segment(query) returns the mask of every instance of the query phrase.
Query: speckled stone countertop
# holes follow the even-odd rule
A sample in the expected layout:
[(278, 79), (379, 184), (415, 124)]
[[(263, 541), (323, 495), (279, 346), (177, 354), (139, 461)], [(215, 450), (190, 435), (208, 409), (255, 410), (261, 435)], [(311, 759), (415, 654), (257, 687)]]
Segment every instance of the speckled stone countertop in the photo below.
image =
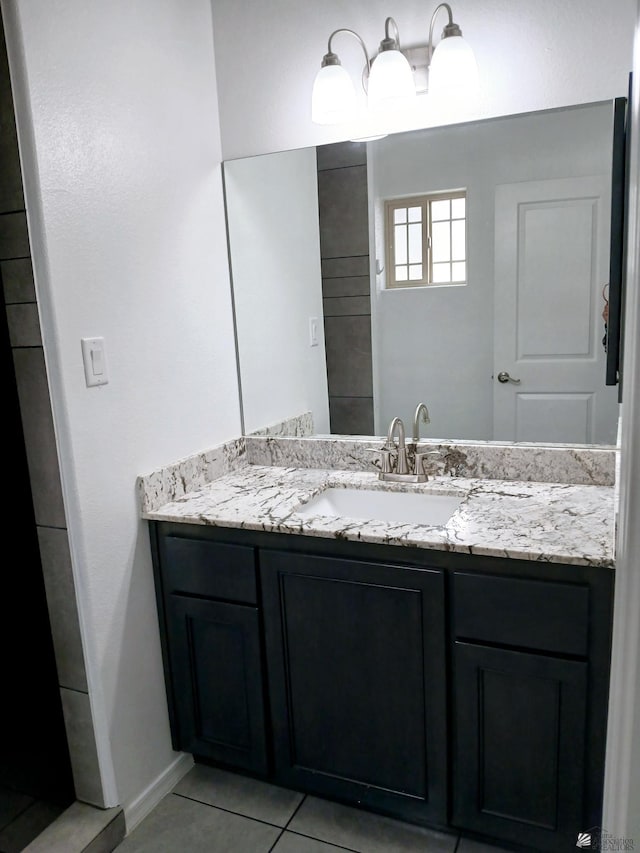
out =
[[(515, 481), (445, 476), (437, 476), (423, 484), (400, 484), (380, 481), (374, 472), (245, 464), (156, 508), (143, 508), (142, 514), (145, 519), (295, 534), (557, 563), (614, 567), (614, 541), (615, 491), (613, 486)], [(425, 492), (459, 495), (464, 500), (445, 526), (397, 523), (329, 516), (302, 516), (295, 511), (328, 486)]]

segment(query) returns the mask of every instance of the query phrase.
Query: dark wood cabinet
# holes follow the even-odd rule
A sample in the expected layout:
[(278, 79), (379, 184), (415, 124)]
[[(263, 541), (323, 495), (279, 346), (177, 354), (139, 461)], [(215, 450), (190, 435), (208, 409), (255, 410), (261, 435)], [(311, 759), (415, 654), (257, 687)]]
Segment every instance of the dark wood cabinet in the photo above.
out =
[(447, 779), (445, 679), (444, 576), (441, 570), (415, 569), (294, 553), (264, 551), (260, 559), (262, 579), (276, 778), (287, 785), (350, 800), (404, 817), (446, 824)]
[(201, 756), (215, 759), (228, 765), (263, 772), (267, 769), (260, 645), (260, 634), (257, 608), (189, 596), (171, 595), (167, 605), (167, 628), (173, 677), (173, 699), (175, 706), (179, 749)]
[(266, 774), (268, 769), (261, 631), (257, 599), (255, 555), (253, 548), (178, 536), (158, 537), (156, 544), (156, 585), (163, 626), (165, 669), (174, 748), (234, 767)]
[(247, 771), (291, 788), (328, 797), (423, 825), (454, 830), (476, 839), (533, 851), (562, 851), (575, 846), (577, 834), (601, 823), (613, 596), (613, 571), (590, 566), (568, 566), (297, 536), (161, 522), (150, 526), (173, 746), (204, 760)]
[(552, 580), (455, 571), (451, 575), (452, 666), (453, 792), (452, 824), (463, 829), (544, 851), (560, 851), (576, 845), (577, 834), (599, 824), (606, 723), (606, 686), (609, 666), (604, 661), (609, 649), (611, 572), (591, 579), (560, 570)]
[(575, 846), (578, 832), (585, 829), (582, 810), (586, 747), (585, 738), (585, 709), (587, 705), (587, 666), (586, 662), (457, 642), (454, 647), (455, 671), (455, 754), (453, 825), (500, 839), (529, 844), (539, 850), (562, 850)]

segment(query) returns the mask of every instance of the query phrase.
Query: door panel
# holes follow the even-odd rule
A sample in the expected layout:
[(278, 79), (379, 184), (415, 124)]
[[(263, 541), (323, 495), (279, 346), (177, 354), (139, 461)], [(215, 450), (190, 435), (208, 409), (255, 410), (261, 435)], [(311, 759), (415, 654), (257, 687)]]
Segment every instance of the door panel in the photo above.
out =
[(584, 662), (455, 642), (455, 723), (456, 727), (453, 822), (458, 827), (487, 834), (499, 839), (527, 844), (541, 850), (562, 850), (574, 845), (578, 832), (584, 830), (582, 809), (585, 760), (585, 729), (587, 694), (587, 664)]
[[(608, 280), (608, 261), (610, 190), (606, 177), (599, 176), (506, 184), (496, 188), (495, 239), (494, 438), (500, 440), (582, 443), (615, 443), (618, 413), (616, 393), (605, 385), (605, 355), (602, 339), (604, 334), (602, 289)], [(496, 377), (503, 371), (520, 382), (500, 383)]]
[(170, 595), (167, 616), (178, 730), (178, 748), (200, 756), (212, 758), (232, 766), (266, 772), (267, 766), (258, 613), (256, 608), (184, 596)]
[(444, 577), (439, 571), (417, 570), (346, 560), (276, 552), (262, 552), (261, 561), (265, 607), (265, 627), (277, 777), (282, 783), (375, 807), (402, 818), (446, 822), (446, 736), (444, 614)]
[(569, 440), (573, 443), (582, 444), (591, 443), (594, 432), (595, 393), (530, 393), (515, 391), (515, 423), (517, 440), (537, 442), (542, 434), (546, 442), (565, 443)]
[[(420, 592), (331, 579), (284, 575), (281, 580), (281, 592), (286, 621), (285, 629), (292, 724), (293, 765), (426, 798), (425, 762), (414, 761), (414, 753), (425, 755), (425, 715), (422, 655), (407, 654), (415, 641), (415, 626), (421, 624)], [(379, 630), (387, 619), (394, 631)], [(313, 603), (313, 619), (309, 621), (310, 599)]]

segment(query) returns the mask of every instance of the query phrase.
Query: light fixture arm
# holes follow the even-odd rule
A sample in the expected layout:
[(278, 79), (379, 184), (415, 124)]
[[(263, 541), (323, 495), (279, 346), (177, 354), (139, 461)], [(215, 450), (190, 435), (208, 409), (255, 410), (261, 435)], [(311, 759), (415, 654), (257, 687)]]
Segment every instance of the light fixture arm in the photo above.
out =
[[(399, 30), (395, 20), (391, 17), (387, 17), (385, 23), (385, 39), (380, 44), (380, 51), (391, 50), (400, 50), (400, 45)], [(390, 36), (390, 25), (393, 25), (395, 36)]]
[(344, 33), (349, 34), (359, 42), (365, 56), (365, 68), (363, 69), (362, 82), (363, 90), (366, 92), (365, 80), (367, 79), (371, 68), (371, 61), (365, 43), (358, 33), (353, 30), (346, 28), (339, 28), (331, 33), (328, 40), (328, 50), (322, 60), (321, 67), (325, 67), (331, 65), (341, 65), (339, 58), (332, 50), (332, 40), (337, 34)]
[(434, 51), (433, 40), (433, 34), (436, 16), (439, 10), (445, 8), (448, 14), (449, 21), (443, 30), (442, 37), (445, 38), (451, 36), (463, 36), (460, 27), (453, 21), (452, 10), (448, 3), (442, 3), (437, 6), (432, 15), (430, 24), (428, 48), (428, 64), (430, 66)]

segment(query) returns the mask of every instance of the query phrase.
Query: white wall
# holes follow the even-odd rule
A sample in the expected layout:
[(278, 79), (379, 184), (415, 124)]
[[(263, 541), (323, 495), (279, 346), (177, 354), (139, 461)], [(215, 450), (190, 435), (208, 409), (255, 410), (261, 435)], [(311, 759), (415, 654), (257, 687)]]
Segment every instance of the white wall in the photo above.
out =
[[(342, 27), (355, 29), (362, 37), (373, 56), (383, 35), (385, 18), (391, 14), (397, 22), (403, 48), (427, 44), (429, 23), (437, 3), (426, 4), (408, 0), (325, 0), (321, 3), (301, 3), (297, 0), (276, 0), (266, 3), (218, 0), (213, 4), (219, 84), (223, 153), (224, 159), (365, 136), (369, 129), (353, 127), (323, 128), (312, 124), (310, 116), (310, 91), (332, 30)], [(635, 20), (635, 0), (537, 0), (485, 0), (458, 0), (453, 6), (454, 18), (473, 47), (480, 67), (484, 96), (466, 118), (502, 115), (609, 99), (626, 92)], [(335, 38), (332, 46), (354, 78), (359, 78), (364, 59), (356, 41), (344, 35)], [(427, 112), (413, 120), (412, 127), (442, 123)], [(439, 32), (447, 19), (440, 11), (435, 32)]]
[[(313, 412), (315, 432), (329, 433), (328, 392), (323, 328), (316, 151), (311, 148), (227, 162), (225, 166), (225, 182), (245, 433), (249, 433), (307, 411)], [(317, 319), (318, 346), (310, 347), (309, 320), (312, 316)]]
[[(140, 520), (135, 490), (135, 476), (239, 434), (240, 425), (224, 221), (211, 12), (208, 0), (110, 0), (2, 0), (8, 27), (34, 264), (51, 389), (93, 713), (101, 747), (101, 768), (109, 802), (131, 806), (175, 759), (170, 743), (147, 528)], [(82, 336), (105, 336), (110, 382), (102, 388), (85, 388), (80, 346)]]
[[(52, 392), (95, 719), (103, 736), (102, 770), (118, 801), (130, 805), (171, 761), (146, 525), (139, 522), (134, 490), (135, 475), (238, 434), (239, 418), (219, 168), (220, 152), (209, 3), (205, 0), (110, 0), (2, 0), (4, 12), (23, 29), (7, 28), (14, 55), (23, 51), (16, 98), (38, 293)], [(330, 31), (341, 25), (360, 29), (371, 49), (379, 41), (385, 15), (395, 15), (404, 43), (424, 42), (431, 8), (401, 0), (393, 6), (376, 2), (304, 4), (292, 1), (266, 4), (216, 0), (214, 9), (225, 158), (346, 139), (349, 133), (318, 130), (309, 119), (309, 92)], [(512, 2), (459, 0), (455, 15), (476, 50), (490, 94), (489, 115), (612, 98), (627, 86), (635, 0)], [(78, 340), (84, 335), (105, 335), (112, 382), (102, 389), (85, 389)], [(640, 415), (627, 429), (640, 429)], [(350, 49), (339, 50), (346, 64)]]
[[(468, 245), (468, 280), (465, 286), (384, 289), (381, 276), (372, 290), (376, 368), (375, 390), (379, 415), (376, 432), (386, 432), (386, 426), (396, 414), (410, 420), (417, 403), (422, 400), (429, 406), (431, 422), (425, 433), (439, 438), (493, 439), (494, 347), (494, 217), (496, 188), (499, 184), (594, 175), (605, 175), (605, 186), (610, 180), (612, 148), (612, 105), (608, 103), (394, 135), (368, 145), (368, 166), (370, 189), (370, 221), (381, 218), (381, 199), (461, 188), (467, 189)], [(617, 392), (611, 389), (611, 424), (617, 423)], [(384, 246), (378, 238), (377, 256), (384, 267)]]
[[(640, 131), (640, 87), (634, 86), (631, 113), (633, 143), (630, 162), (629, 239), (624, 355), (623, 360), (624, 387), (621, 411), (621, 467), (618, 524), (612, 665), (609, 719), (607, 737), (607, 759), (603, 825), (611, 835), (633, 839), (637, 850), (640, 845), (640, 254), (640, 150), (637, 142)], [(638, 23), (636, 29), (634, 65), (634, 80), (640, 79), (640, 3), (638, 3)]]

